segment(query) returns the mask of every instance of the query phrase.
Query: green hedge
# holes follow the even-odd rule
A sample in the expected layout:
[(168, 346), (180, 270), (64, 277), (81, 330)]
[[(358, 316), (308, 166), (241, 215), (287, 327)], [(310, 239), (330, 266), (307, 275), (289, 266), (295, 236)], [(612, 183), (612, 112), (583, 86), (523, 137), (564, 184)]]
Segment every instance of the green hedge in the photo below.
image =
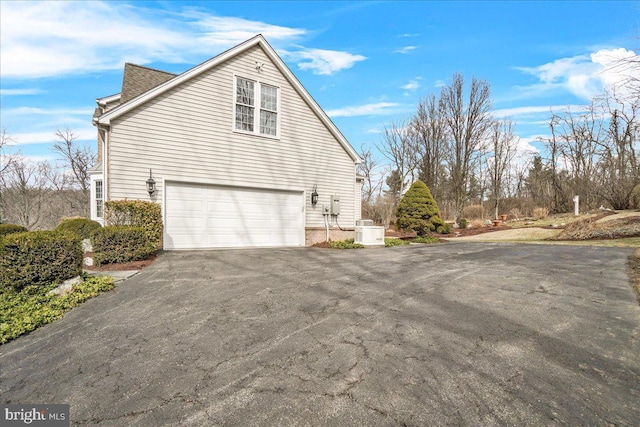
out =
[(74, 233), (81, 237), (81, 239), (89, 239), (94, 231), (101, 228), (101, 224), (88, 218), (77, 217), (71, 218), (63, 219), (58, 226), (56, 230), (62, 231), (66, 231)]
[(105, 202), (105, 214), (106, 224), (110, 226), (123, 226), (140, 227), (144, 228), (149, 242), (157, 249), (162, 249), (163, 227), (161, 209), (159, 204), (147, 201), (131, 200), (117, 200), (113, 201)]
[(28, 285), (39, 286), (49, 285), (54, 282), (60, 283), (65, 280), (79, 275), (82, 270), (83, 252), (80, 238), (75, 234), (55, 231), (37, 231), (12, 234), (0, 238), (0, 291), (19, 291)]
[(117, 263), (122, 263), (147, 259), (156, 252), (155, 246), (148, 241), (146, 229), (140, 227), (118, 226), (107, 226), (94, 232), (91, 238), (93, 250), (93, 258), (96, 265), (100, 266), (104, 264)]
[(10, 234), (24, 232), (28, 231), (29, 230), (25, 227), (20, 225), (15, 224), (11, 224), (5, 223), (7, 224), (0, 224), (0, 236), (4, 236)]

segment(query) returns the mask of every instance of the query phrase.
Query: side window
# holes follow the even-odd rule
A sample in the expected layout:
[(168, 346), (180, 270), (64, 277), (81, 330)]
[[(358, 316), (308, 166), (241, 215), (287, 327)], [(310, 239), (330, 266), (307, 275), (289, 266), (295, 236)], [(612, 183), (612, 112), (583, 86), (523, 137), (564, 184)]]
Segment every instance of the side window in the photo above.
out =
[(278, 87), (265, 84), (236, 76), (235, 111), (235, 129), (261, 135), (274, 136), (278, 136), (278, 101), (279, 91)]
[(277, 100), (278, 93), (276, 87), (265, 85), (261, 85), (261, 98), (260, 121), (260, 134), (276, 136), (277, 130), (277, 114), (278, 98)]
[(241, 78), (237, 78), (236, 87), (236, 94), (235, 125), (236, 129), (253, 132), (254, 131), (255, 101), (255, 82)]
[(96, 210), (95, 210), (97, 219), (98, 218), (103, 218), (103, 181), (101, 180), (96, 180), (95, 183), (95, 196)]

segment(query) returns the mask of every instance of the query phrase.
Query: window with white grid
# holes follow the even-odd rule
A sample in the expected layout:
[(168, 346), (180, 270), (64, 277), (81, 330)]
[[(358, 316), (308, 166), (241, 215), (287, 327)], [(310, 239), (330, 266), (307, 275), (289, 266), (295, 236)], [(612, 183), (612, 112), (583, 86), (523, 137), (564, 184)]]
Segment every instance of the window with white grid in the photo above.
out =
[(103, 181), (101, 180), (96, 180), (95, 183), (95, 197), (96, 217), (98, 218), (102, 218), (103, 216)]
[(236, 77), (236, 84), (235, 107), (235, 129), (267, 136), (277, 136), (278, 122), (278, 87), (265, 84), (240, 77)]

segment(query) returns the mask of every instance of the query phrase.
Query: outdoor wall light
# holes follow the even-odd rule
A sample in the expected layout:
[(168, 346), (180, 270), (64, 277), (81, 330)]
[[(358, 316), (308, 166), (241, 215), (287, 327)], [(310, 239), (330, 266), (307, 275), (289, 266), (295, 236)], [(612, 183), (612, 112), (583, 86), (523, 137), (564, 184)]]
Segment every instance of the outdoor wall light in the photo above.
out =
[(156, 190), (156, 185), (155, 181), (152, 177), (152, 171), (150, 168), (150, 174), (149, 179), (146, 180), (146, 184), (147, 190), (150, 196), (154, 194)]
[(311, 202), (312, 206), (315, 206), (317, 204), (318, 200), (317, 185), (314, 185), (312, 194), (311, 195)]

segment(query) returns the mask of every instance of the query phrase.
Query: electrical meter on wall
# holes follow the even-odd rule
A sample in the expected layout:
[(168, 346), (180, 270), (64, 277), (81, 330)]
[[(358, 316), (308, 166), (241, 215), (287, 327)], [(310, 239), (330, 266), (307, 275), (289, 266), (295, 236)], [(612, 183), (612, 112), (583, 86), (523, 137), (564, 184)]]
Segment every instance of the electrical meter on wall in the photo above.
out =
[(335, 195), (331, 195), (331, 215), (334, 216), (338, 216), (340, 213), (340, 203), (339, 196)]

